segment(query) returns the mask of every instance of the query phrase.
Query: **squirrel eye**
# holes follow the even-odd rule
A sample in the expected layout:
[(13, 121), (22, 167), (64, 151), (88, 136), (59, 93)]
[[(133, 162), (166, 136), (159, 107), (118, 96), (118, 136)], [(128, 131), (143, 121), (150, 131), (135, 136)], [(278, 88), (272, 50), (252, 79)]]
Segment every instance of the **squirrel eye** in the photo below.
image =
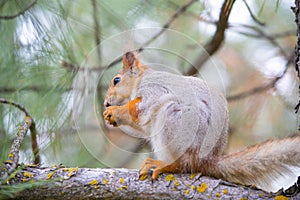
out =
[(120, 82), (121, 78), (119, 77), (115, 77), (113, 81), (114, 85), (114, 86), (118, 83)]

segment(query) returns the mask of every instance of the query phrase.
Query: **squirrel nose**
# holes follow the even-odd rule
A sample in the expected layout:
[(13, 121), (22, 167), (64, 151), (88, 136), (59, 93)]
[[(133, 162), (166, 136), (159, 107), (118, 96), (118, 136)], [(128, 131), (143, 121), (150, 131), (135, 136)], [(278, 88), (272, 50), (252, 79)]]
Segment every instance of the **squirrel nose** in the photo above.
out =
[(112, 106), (106, 101), (104, 104), (104, 105), (106, 108)]

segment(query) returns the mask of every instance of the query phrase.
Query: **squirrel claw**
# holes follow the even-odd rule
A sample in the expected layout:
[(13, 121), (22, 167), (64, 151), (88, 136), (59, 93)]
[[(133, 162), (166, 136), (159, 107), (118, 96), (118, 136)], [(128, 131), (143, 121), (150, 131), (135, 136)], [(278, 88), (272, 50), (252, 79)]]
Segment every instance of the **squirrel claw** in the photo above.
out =
[(117, 127), (118, 126), (116, 122), (114, 117), (113, 112), (115, 106), (111, 106), (107, 108), (103, 113), (104, 119), (108, 121), (108, 123), (114, 126), (115, 127)]
[(167, 166), (167, 162), (166, 164), (164, 161), (152, 159), (153, 158), (146, 158), (143, 162), (141, 166), (141, 168), (139, 172), (139, 179), (142, 180), (146, 179), (150, 175), (152, 180), (156, 180), (161, 173), (165, 172), (164, 167)]

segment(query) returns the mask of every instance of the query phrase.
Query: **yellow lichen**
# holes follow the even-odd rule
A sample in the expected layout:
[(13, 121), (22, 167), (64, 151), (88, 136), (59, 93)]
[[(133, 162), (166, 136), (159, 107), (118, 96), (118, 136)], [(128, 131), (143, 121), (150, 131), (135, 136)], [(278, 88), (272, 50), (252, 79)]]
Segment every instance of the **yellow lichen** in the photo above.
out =
[(221, 195), (220, 193), (216, 193), (216, 197), (218, 198), (222, 196)]
[(47, 179), (51, 179), (54, 173), (54, 172), (47, 174)]
[(41, 164), (25, 164), (26, 167), (37, 167)]
[(167, 175), (165, 179), (167, 181), (174, 181), (175, 179), (174, 175), (170, 174), (171, 175)]
[(190, 186), (191, 190), (195, 190), (196, 187), (193, 185)]
[(76, 167), (74, 168), (73, 169), (74, 172), (78, 172), (78, 167)]
[(124, 178), (120, 178), (119, 182), (122, 184), (124, 183)]
[(26, 171), (23, 173), (24, 176), (29, 178), (33, 176), (33, 174)]
[(241, 200), (247, 200), (247, 198), (243, 197), (241, 198), (239, 199)]
[(78, 170), (78, 167), (74, 168), (69, 168), (67, 169), (68, 173), (69, 178), (70, 177), (74, 175), (75, 175)]
[(13, 155), (15, 154), (11, 153), (9, 155), (8, 153), (8, 158), (13, 158), (15, 156)]
[(97, 185), (93, 187), (96, 189), (99, 189), (100, 187), (101, 186)]
[(57, 168), (57, 166), (58, 165), (54, 164), (50, 167), (55, 168)]
[(207, 184), (206, 183), (202, 183), (201, 185), (197, 187), (197, 191), (201, 193), (204, 193), (205, 192), (207, 188)]
[(186, 191), (185, 189), (185, 194), (188, 195), (190, 191), (187, 189)]
[(118, 190), (128, 189), (127, 188), (129, 187), (127, 186), (121, 186), (123, 187), (119, 187)]
[(176, 179), (174, 182), (174, 186), (176, 186), (176, 187), (180, 185), (180, 184)]
[(288, 200), (288, 197), (281, 195), (277, 196), (273, 199), (276, 200)]
[(106, 184), (104, 185), (108, 184), (108, 180), (106, 179), (104, 179), (103, 182), (103, 184)]
[(30, 179), (24, 178), (22, 178), (21, 180), (22, 182), (26, 182)]
[(7, 163), (12, 163), (14, 161), (10, 160), (6, 160)]
[(147, 178), (147, 174), (144, 174), (140, 176), (139, 179), (140, 180), (142, 181), (146, 179)]
[(68, 168), (63, 168), (63, 172), (67, 172), (68, 170)]
[(91, 185), (95, 185), (98, 184), (98, 181), (95, 179), (94, 179), (88, 183)]
[(197, 174), (196, 173), (192, 173), (189, 178), (191, 179), (189, 180), (191, 180), (195, 178)]
[(226, 189), (224, 189), (223, 192), (223, 194), (228, 194), (228, 190)]

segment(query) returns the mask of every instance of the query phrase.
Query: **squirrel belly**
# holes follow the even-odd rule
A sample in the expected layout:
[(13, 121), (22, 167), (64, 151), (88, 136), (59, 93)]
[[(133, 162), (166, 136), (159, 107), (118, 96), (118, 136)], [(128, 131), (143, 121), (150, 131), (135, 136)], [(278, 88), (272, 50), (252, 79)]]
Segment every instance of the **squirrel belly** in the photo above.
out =
[(149, 140), (157, 160), (149, 158), (143, 162), (140, 172), (140, 176), (148, 175), (149, 170), (152, 170), (152, 179), (156, 179), (160, 173), (176, 173), (199, 172), (205, 175), (247, 185), (254, 185), (266, 191), (275, 192), (282, 188), (286, 189), (296, 182), (300, 173), (300, 135), (278, 140), (273, 140), (249, 147), (242, 151), (228, 155), (222, 155), (223, 151), (227, 144), (229, 119), (226, 99), (222, 93), (208, 85), (200, 79), (194, 77), (190, 77), (153, 70), (146, 66), (141, 64), (135, 52), (128, 52), (123, 57), (123, 67), (117, 75), (112, 79), (104, 101), (105, 110), (103, 114), (106, 121), (113, 126), (118, 126), (128, 134)]

